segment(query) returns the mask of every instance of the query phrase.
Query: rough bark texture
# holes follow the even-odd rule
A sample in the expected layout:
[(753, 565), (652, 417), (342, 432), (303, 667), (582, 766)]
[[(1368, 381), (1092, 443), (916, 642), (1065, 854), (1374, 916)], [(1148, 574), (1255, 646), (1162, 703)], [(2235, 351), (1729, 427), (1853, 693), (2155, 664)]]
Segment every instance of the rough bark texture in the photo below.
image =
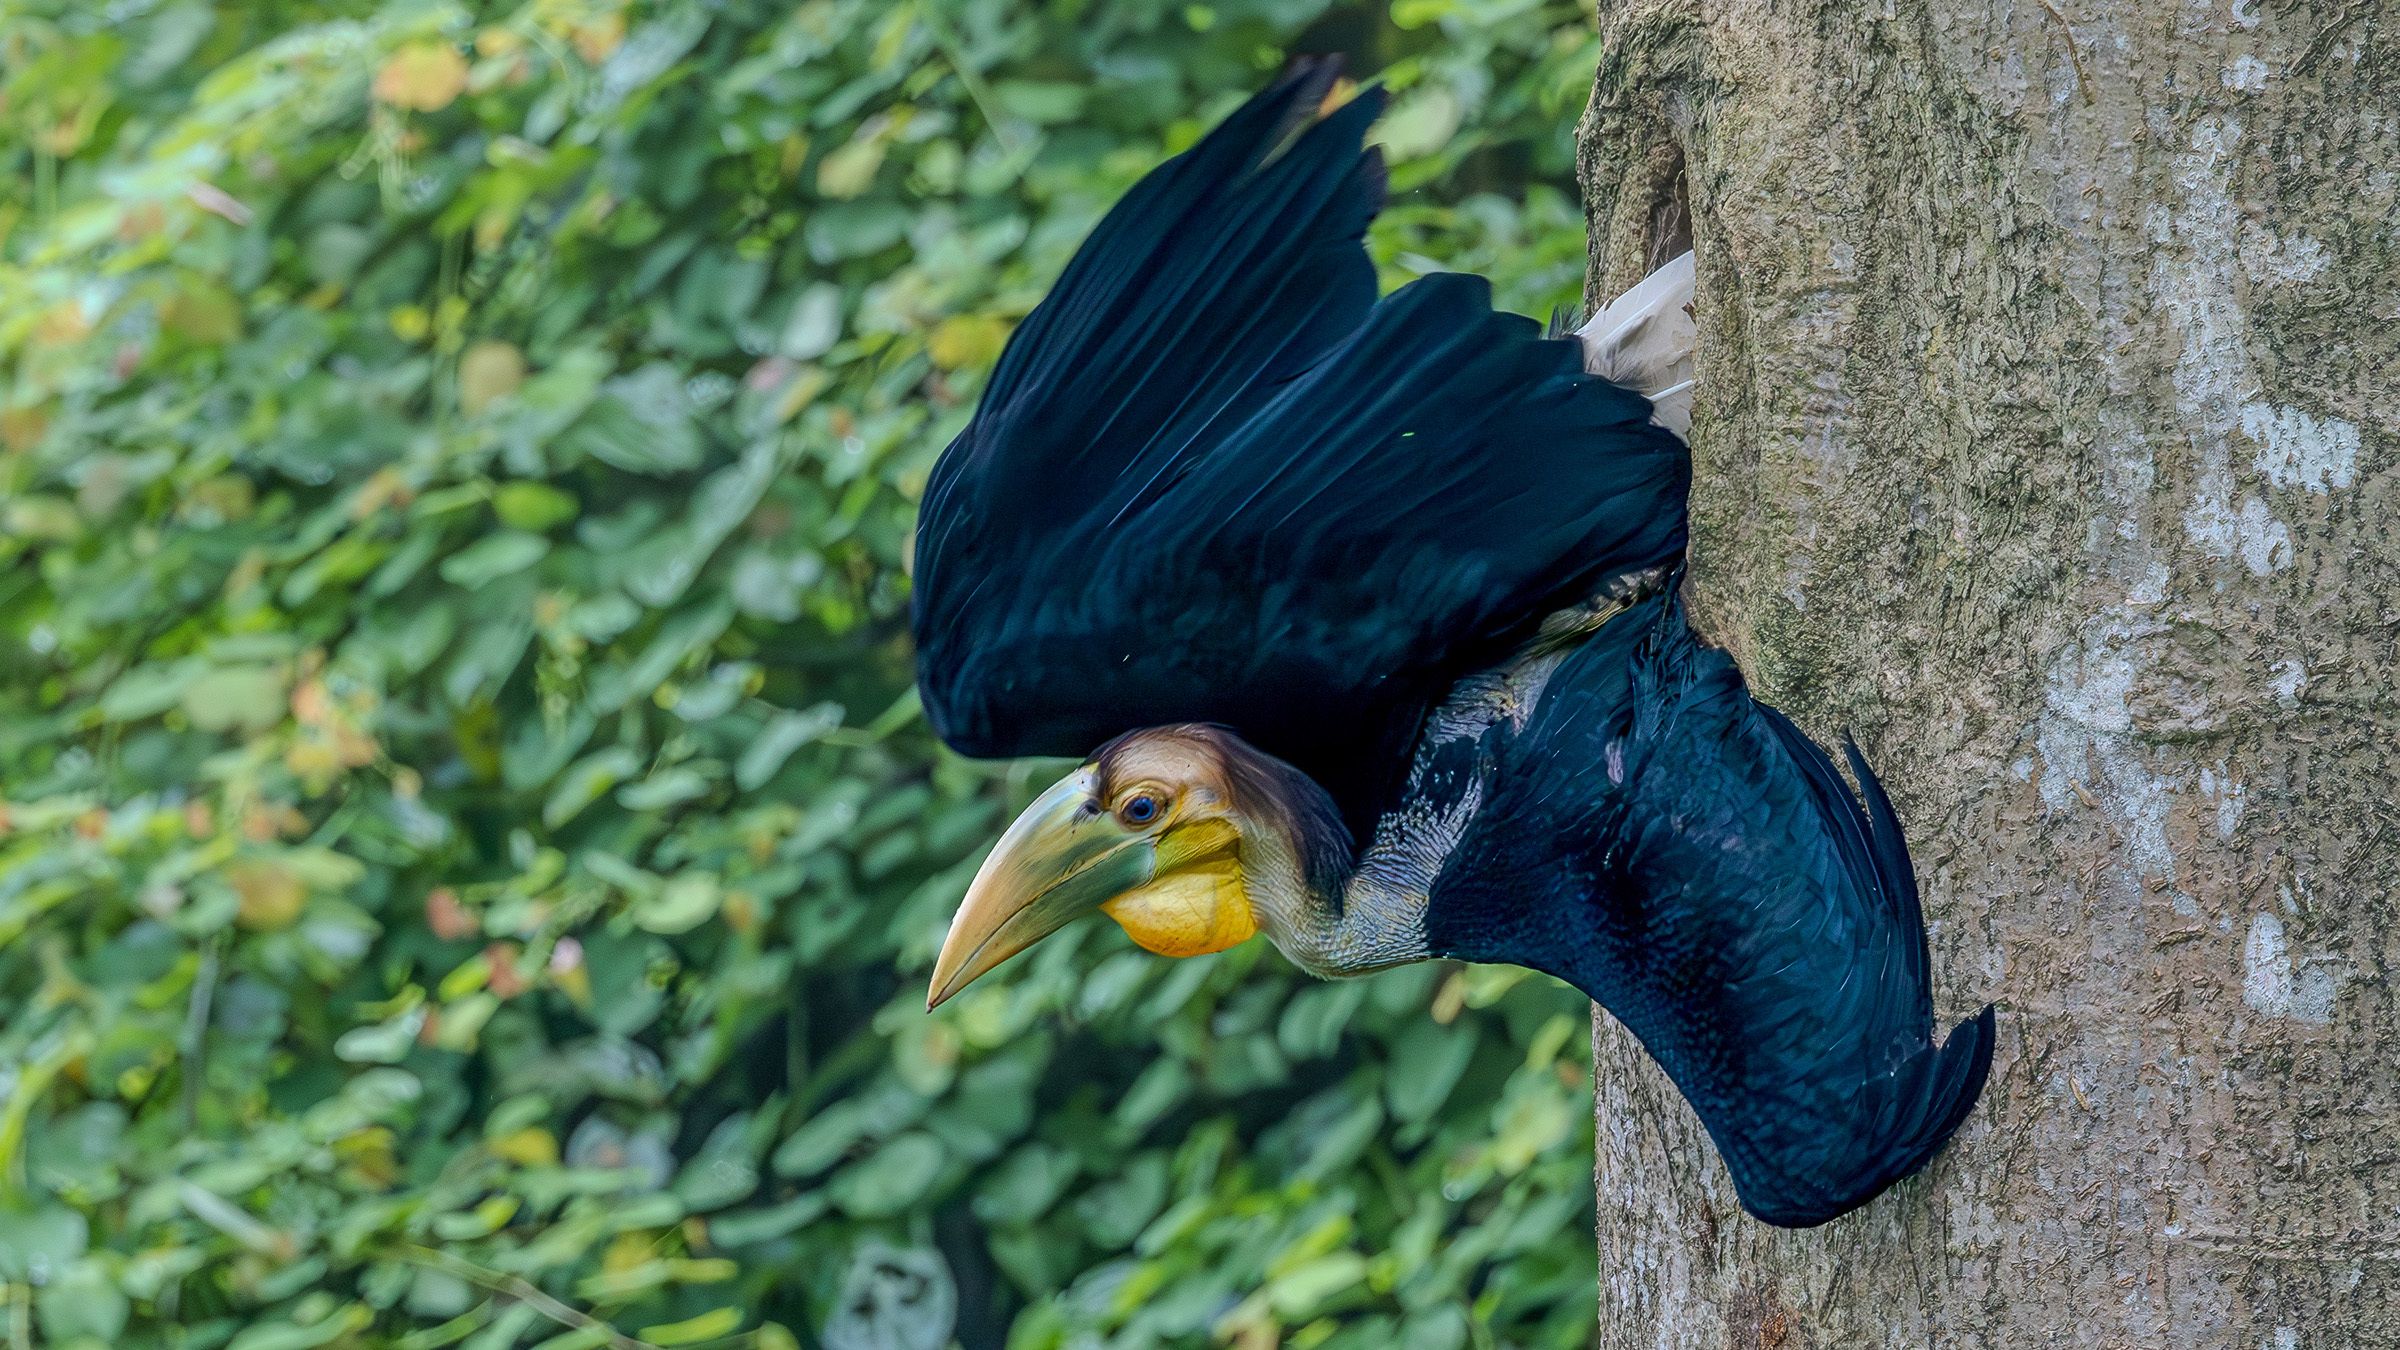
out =
[(1693, 1117), (1623, 1031), (1603, 1018), (1597, 1034), (1602, 1344), (1610, 1346), (2223, 1346), (2283, 1350), (2400, 1344), (2400, 924), (2400, 699), (2392, 675), (2400, 622), (2400, 3), (2375, 0), (1601, 0), (1607, 51), (1581, 137), (1597, 293), (1636, 278), (1687, 194), (1702, 291), (1693, 609), (1759, 688), (1823, 738), (1850, 724), (1896, 795), (1923, 873), (1941, 1014), (2000, 1003), (2003, 1048), (1978, 1114), (1934, 1168), (1846, 1220), (1794, 1235), (1746, 1219)]

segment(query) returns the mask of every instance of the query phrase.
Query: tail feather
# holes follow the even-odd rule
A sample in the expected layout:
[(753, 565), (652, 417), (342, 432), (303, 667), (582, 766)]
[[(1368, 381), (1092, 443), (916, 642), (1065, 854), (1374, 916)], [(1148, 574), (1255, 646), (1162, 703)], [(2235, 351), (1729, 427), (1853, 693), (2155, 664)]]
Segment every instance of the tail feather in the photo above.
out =
[(1650, 398), (1655, 421), (1681, 438), (1688, 434), (1696, 370), (1697, 327), (1694, 312), (1696, 271), (1694, 255), (1687, 251), (1605, 306), (1574, 334), (1583, 344), (1586, 370)]
[(1890, 1162), (1857, 1201), (1862, 1203), (1894, 1182), (1916, 1172), (1940, 1152), (1973, 1109), (1988, 1078), (1996, 1039), (1994, 1008), (1988, 1004), (1975, 1015), (1956, 1023), (1939, 1050), (1928, 1050), (1913, 1068), (1911, 1108), (1888, 1145)]

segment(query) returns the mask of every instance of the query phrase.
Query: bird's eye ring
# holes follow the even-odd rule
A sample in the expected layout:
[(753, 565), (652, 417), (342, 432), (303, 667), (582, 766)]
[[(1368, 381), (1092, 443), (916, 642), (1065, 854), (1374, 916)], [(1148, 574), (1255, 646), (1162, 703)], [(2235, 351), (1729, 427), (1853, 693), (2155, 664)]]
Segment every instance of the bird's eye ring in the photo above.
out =
[(1158, 798), (1150, 793), (1138, 793), (1124, 802), (1119, 809), (1119, 815), (1127, 824), (1139, 826), (1148, 824), (1156, 820), (1161, 813), (1162, 807)]

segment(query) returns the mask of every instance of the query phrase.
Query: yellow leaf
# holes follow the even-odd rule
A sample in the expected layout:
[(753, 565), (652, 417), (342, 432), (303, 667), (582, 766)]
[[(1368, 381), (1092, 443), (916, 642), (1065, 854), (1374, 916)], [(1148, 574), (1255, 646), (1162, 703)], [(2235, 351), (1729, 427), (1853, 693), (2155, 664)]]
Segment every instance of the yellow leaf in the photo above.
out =
[(0, 530), (10, 535), (53, 542), (69, 542), (79, 537), (82, 531), (81, 519), (73, 505), (64, 499), (49, 494), (27, 493), (0, 504)]
[(588, 973), (580, 967), (563, 970), (552, 970), (552, 984), (579, 1007), (588, 1008), (592, 1001), (591, 987)]
[(736, 1262), (722, 1258), (681, 1258), (667, 1260), (665, 1264), (669, 1279), (677, 1283), (692, 1284), (713, 1283), (731, 1280), (740, 1274), (740, 1268)]
[(523, 1166), (555, 1166), (559, 1158), (557, 1141), (549, 1131), (537, 1126), (529, 1126), (501, 1136), (491, 1141), (489, 1148), (494, 1155)]
[(330, 694), (321, 678), (312, 675), (302, 681), (291, 690), (290, 699), (293, 719), (305, 726), (316, 727), (326, 725), (333, 715), (333, 704)]
[(466, 60), (452, 45), (439, 42), (418, 42), (405, 46), (391, 56), (379, 70), (372, 84), (372, 94), (378, 101), (407, 110), (433, 112), (450, 105), (466, 88), (469, 73)]
[(120, 242), (136, 243), (154, 236), (164, 228), (166, 221), (164, 208), (156, 201), (146, 201), (133, 204), (126, 209), (118, 225), (117, 236)]
[(334, 752), (339, 766), (349, 769), (359, 768), (373, 763), (380, 753), (380, 747), (373, 737), (351, 726), (341, 724), (332, 730)]
[(935, 328), (928, 341), (929, 356), (942, 369), (982, 368), (996, 361), (1008, 333), (1007, 325), (997, 317), (986, 315), (958, 315), (945, 320)]
[(821, 369), (811, 364), (789, 383), (777, 403), (774, 419), (778, 425), (788, 422), (808, 407), (829, 383), (829, 376)]
[(495, 252), (503, 245), (514, 222), (514, 207), (496, 207), (478, 214), (474, 227), (474, 238), (480, 252)]
[(585, 62), (596, 65), (606, 60), (623, 42), (626, 31), (626, 23), (622, 13), (612, 13), (596, 20), (578, 25), (571, 30), (571, 41)]
[(721, 1307), (680, 1322), (650, 1326), (639, 1333), (641, 1339), (662, 1346), (686, 1345), (727, 1336), (739, 1328), (743, 1316), (736, 1307)]
[(40, 406), (26, 406), (0, 410), (0, 445), (11, 451), (25, 451), (39, 443), (47, 433), (50, 419), (48, 411)]
[(820, 193), (829, 198), (846, 199), (859, 196), (870, 186), (884, 159), (885, 147), (881, 137), (868, 136), (856, 139), (828, 153), (820, 163), (818, 170), (818, 186)]
[(394, 334), (403, 341), (412, 343), (420, 341), (430, 333), (432, 325), (431, 315), (420, 306), (409, 304), (396, 307), (389, 314), (388, 321)]
[(1466, 1005), (1466, 987), (1464, 979), (1454, 972), (1438, 990), (1431, 1006), (1431, 1016), (1435, 1022), (1446, 1025), (1454, 1021)]
[(245, 860), (228, 865), (224, 878), (237, 895), (237, 921), (242, 927), (257, 931), (271, 931), (287, 928), (298, 919), (305, 899), (305, 886), (292, 870), (276, 862), (264, 860)]
[(406, 507), (413, 499), (414, 493), (406, 477), (389, 465), (378, 469), (366, 479), (353, 498), (349, 510), (353, 520), (364, 520), (389, 507)]
[(44, 311), (36, 322), (33, 337), (42, 345), (62, 345), (78, 341), (91, 333), (94, 324), (81, 303), (73, 300), (63, 300)]
[(388, 1188), (399, 1180), (401, 1172), (393, 1145), (394, 1135), (388, 1127), (378, 1125), (367, 1127), (335, 1139), (332, 1144), (332, 1153), (356, 1178), (379, 1190)]
[(285, 752), (284, 763), (288, 770), (305, 781), (311, 795), (321, 794), (329, 787), (342, 765), (333, 747), (318, 740), (304, 740), (293, 743)]
[(602, 1257), (602, 1270), (609, 1275), (622, 1275), (649, 1262), (655, 1239), (645, 1232), (634, 1231), (619, 1234), (604, 1251)]
[(190, 279), (161, 307), (160, 320), (165, 328), (194, 343), (206, 346), (223, 346), (241, 337), (243, 327), (240, 303), (229, 291), (213, 282), (195, 277)]
[(236, 475), (225, 475), (200, 481), (186, 490), (181, 510), (186, 517), (197, 518), (208, 525), (241, 520), (252, 514), (256, 505), (256, 489), (250, 479)]
[(523, 354), (513, 345), (504, 341), (486, 340), (471, 344), (461, 356), (458, 377), (458, 394), (461, 410), (469, 416), (477, 415), (487, 407), (513, 394), (526, 377), (526, 364)]
[(446, 1002), (459, 1000), (484, 987), (489, 978), (490, 968), (480, 955), (455, 967), (443, 977), (436, 987), (436, 995)]

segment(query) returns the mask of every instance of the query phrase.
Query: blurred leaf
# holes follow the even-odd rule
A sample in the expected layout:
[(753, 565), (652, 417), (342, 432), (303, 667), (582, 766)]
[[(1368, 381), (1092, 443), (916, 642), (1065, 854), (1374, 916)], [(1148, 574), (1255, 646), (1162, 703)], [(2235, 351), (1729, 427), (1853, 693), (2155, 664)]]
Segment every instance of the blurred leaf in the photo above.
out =
[(927, 1249), (897, 1250), (877, 1241), (862, 1245), (845, 1276), (833, 1316), (826, 1322), (823, 1339), (827, 1350), (938, 1350), (948, 1342), (956, 1320), (956, 1290), (950, 1271), (938, 1253)]
[(89, 1226), (82, 1215), (61, 1205), (46, 1205), (28, 1209), (0, 1208), (0, 1276), (22, 1283), (45, 1283), (63, 1273), (86, 1249)]
[(996, 317), (985, 315), (961, 315), (947, 319), (937, 326), (928, 341), (928, 351), (935, 364), (945, 369), (984, 368), (996, 361), (1007, 335), (1007, 327)]
[(537, 535), (511, 529), (489, 535), (448, 558), (441, 564), (440, 573), (445, 580), (468, 590), (478, 589), (500, 578), (532, 566), (549, 551), (549, 541)]
[(829, 1196), (837, 1206), (858, 1218), (881, 1218), (906, 1210), (931, 1188), (939, 1173), (942, 1155), (938, 1142), (928, 1134), (912, 1133), (899, 1136), (865, 1159), (839, 1171), (829, 1188)]
[(820, 164), (817, 177), (818, 191), (827, 198), (844, 199), (857, 197), (869, 188), (884, 159), (885, 145), (880, 136), (866, 136), (834, 149)]
[(280, 720), (284, 712), (285, 686), (281, 673), (265, 666), (227, 666), (203, 673), (184, 689), (180, 704), (196, 729), (212, 732), (238, 731), (256, 733)]
[(778, 712), (744, 749), (736, 766), (736, 783), (745, 790), (755, 789), (771, 778), (798, 749), (823, 737), (840, 725), (846, 711), (839, 704), (823, 703), (802, 712)]
[(289, 927), (298, 920), (306, 895), (306, 886), (296, 871), (279, 860), (257, 859), (234, 863), (228, 867), (224, 877), (238, 898), (237, 918), (245, 928), (270, 931)]
[(743, 1316), (739, 1308), (721, 1307), (681, 1321), (644, 1327), (639, 1333), (640, 1339), (661, 1346), (677, 1346), (717, 1339), (730, 1334), (742, 1324)]
[(584, 758), (563, 774), (542, 808), (542, 824), (554, 829), (571, 819), (639, 769), (641, 760), (635, 752), (623, 746), (611, 746)]
[(519, 480), (500, 485), (493, 494), (494, 514), (512, 530), (540, 533), (575, 517), (579, 505), (572, 495), (544, 483)]
[(714, 916), (722, 902), (723, 896), (716, 878), (707, 873), (689, 872), (671, 877), (649, 897), (636, 902), (631, 911), (635, 923), (652, 932), (671, 935), (689, 931)]
[(652, 363), (629, 375), (612, 378), (603, 385), (604, 394), (577, 424), (572, 441), (579, 449), (623, 470), (654, 475), (689, 469), (699, 464), (701, 450), (688, 400), (674, 369), (663, 363)]
[(39, 1288), (36, 1305), (41, 1331), (54, 1343), (65, 1344), (86, 1337), (99, 1344), (113, 1344), (122, 1334), (132, 1313), (129, 1300), (104, 1270), (92, 1262), (79, 1262)]
[(458, 377), (460, 409), (469, 416), (476, 416), (493, 404), (515, 393), (525, 380), (526, 366), (522, 352), (511, 343), (487, 340), (478, 342), (467, 348), (460, 358)]
[(194, 657), (175, 661), (137, 666), (111, 684), (98, 703), (98, 711), (107, 719), (116, 721), (135, 720), (155, 715), (182, 702), (187, 691), (209, 671), (207, 665)]
[(437, 111), (453, 102), (466, 88), (469, 70), (463, 57), (447, 43), (419, 42), (404, 46), (387, 59), (375, 75), (372, 92), (377, 100), (405, 109), (428, 112)]

